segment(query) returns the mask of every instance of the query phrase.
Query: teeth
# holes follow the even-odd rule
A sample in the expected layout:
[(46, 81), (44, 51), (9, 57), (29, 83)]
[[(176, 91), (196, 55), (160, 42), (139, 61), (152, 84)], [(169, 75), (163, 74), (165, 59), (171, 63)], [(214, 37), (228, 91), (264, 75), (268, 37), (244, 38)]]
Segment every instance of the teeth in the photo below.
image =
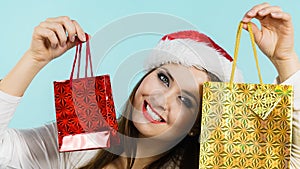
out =
[(153, 112), (149, 105), (147, 105), (146, 108), (147, 111), (152, 118), (157, 121), (162, 121), (162, 120), (157, 114)]

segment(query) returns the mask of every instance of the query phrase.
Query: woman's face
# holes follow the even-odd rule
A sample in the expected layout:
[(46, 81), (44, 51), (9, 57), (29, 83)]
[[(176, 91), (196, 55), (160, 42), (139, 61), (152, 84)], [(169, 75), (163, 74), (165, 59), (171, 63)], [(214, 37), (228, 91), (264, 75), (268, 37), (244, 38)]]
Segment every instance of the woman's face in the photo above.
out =
[(132, 116), (133, 123), (140, 133), (140, 137), (156, 137), (168, 140), (173, 140), (187, 134), (191, 129), (197, 117), (199, 110), (201, 87), (203, 83), (209, 79), (206, 73), (193, 67), (187, 67), (175, 64), (167, 64), (158, 68), (149, 74), (142, 82), (136, 92), (133, 103), (134, 109)]

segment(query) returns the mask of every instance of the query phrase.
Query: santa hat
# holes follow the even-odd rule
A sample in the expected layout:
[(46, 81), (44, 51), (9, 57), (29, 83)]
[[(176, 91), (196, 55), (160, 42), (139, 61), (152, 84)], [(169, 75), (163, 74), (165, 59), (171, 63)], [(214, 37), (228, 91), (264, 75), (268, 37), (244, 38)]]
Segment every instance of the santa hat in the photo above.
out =
[[(197, 31), (190, 30), (186, 31), (182, 31), (168, 34), (162, 37), (157, 46), (152, 51), (150, 56), (146, 59), (145, 64), (145, 68), (149, 70), (160, 66), (165, 64), (172, 63), (180, 64), (189, 67), (193, 66), (199, 69), (204, 69), (212, 73), (217, 76), (220, 80), (225, 82), (229, 82), (231, 73), (232, 63), (233, 59), (225, 50), (218, 45), (210, 38), (206, 35)], [(236, 69), (234, 82), (242, 82), (242, 76), (240, 70)]]

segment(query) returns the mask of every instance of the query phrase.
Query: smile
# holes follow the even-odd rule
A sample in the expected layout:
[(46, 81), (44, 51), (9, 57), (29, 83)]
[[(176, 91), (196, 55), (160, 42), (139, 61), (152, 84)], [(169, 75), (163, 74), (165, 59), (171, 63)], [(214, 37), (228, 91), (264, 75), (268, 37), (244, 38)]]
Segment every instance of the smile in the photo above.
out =
[(153, 111), (152, 107), (145, 101), (144, 101), (143, 110), (143, 114), (146, 119), (152, 123), (157, 124), (167, 123), (166, 122), (154, 109)]

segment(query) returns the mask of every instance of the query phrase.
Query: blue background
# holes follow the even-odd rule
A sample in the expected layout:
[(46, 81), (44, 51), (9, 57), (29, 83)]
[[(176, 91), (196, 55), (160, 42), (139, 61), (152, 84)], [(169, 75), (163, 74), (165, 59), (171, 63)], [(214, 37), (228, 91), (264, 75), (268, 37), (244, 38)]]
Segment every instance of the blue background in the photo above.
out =
[[(224, 1), (216, 0), (202, 1), (198, 0), (190, 1), (182, 1), (168, 0), (162, 1), (154, 0), (150, 1), (132, 0), (122, 1), (74, 0), (28, 0), (24, 1), (10, 0), (0, 2), (1, 39), (0, 46), (0, 78), (5, 76), (9, 71), (17, 62), (30, 45), (32, 32), (35, 26), (49, 17), (55, 17), (65, 15), (79, 22), (86, 32), (92, 35), (105, 26), (114, 21), (120, 18), (134, 14), (149, 12), (155, 12), (173, 15), (195, 25), (199, 31), (206, 33), (231, 54), (233, 54), (237, 24), (246, 12), (254, 5), (264, 1), (248, 1), (236, 0)], [(60, 79), (68, 79), (74, 52), (72, 49), (63, 57), (55, 60), (45, 67), (36, 77), (26, 92), (9, 127), (22, 128), (35, 127), (55, 120), (55, 115), (53, 97), (53, 81)], [(254, 61), (250, 45), (249, 39), (243, 38), (241, 43), (240, 56), (238, 63), (240, 68), (244, 74), (246, 82), (258, 82)], [(109, 55), (118, 55), (114, 58), (119, 60), (138, 49), (149, 48), (153, 47), (159, 39), (159, 36), (138, 38), (122, 43), (115, 49), (111, 51)], [(300, 53), (299, 47), (300, 43), (299, 32), (300, 34), (300, 4), (299, 0), (287, 0), (289, 1), (269, 0), (269, 4), (281, 6), (283, 10), (292, 15), (295, 29), (295, 47), (298, 54)], [(274, 68), (269, 61), (259, 52), (260, 57), (259, 59), (263, 78), (265, 83), (272, 83), (277, 74)], [(110, 62), (111, 66), (104, 67), (96, 73), (109, 73), (114, 72), (114, 62)], [(114, 93), (114, 97), (118, 97), (118, 93)]]

